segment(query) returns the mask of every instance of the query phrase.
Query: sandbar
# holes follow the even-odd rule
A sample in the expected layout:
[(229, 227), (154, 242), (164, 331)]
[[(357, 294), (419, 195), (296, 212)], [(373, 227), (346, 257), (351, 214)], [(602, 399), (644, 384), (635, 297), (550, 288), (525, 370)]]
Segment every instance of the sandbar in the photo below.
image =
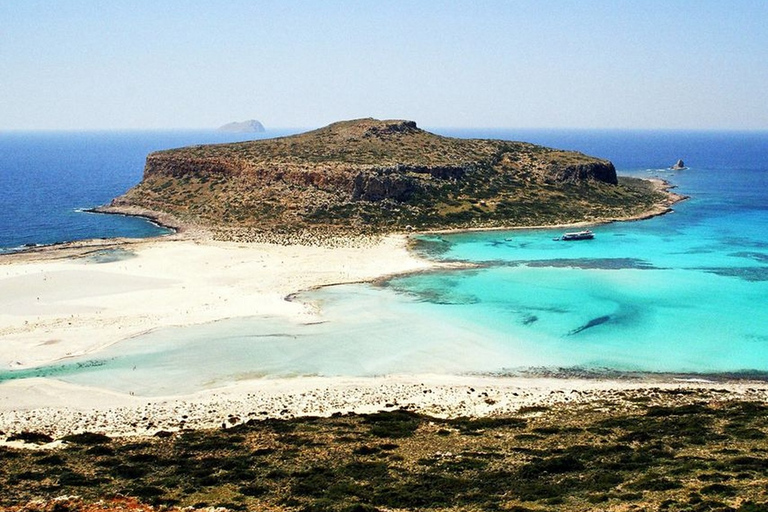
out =
[(94, 352), (119, 341), (160, 327), (193, 325), (230, 318), (263, 315), (275, 315), (310, 321), (315, 313), (309, 305), (287, 300), (292, 293), (332, 284), (370, 281), (383, 276), (424, 270), (437, 265), (417, 257), (407, 250), (407, 237), (399, 235), (353, 239), (347, 246), (335, 247), (223, 242), (180, 236), (154, 239), (51, 249), (37, 254), (7, 255), (0, 258), (0, 369), (18, 369), (32, 367)]

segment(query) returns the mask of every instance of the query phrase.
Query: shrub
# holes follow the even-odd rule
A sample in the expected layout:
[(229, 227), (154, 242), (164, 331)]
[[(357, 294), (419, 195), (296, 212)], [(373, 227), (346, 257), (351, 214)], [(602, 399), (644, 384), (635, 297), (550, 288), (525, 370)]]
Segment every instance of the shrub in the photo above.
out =
[(38, 432), (30, 432), (26, 431), (19, 433), (10, 435), (7, 439), (7, 441), (21, 441), (26, 443), (39, 444), (45, 444), (53, 442), (54, 438), (46, 434)]
[(91, 432), (86, 432), (82, 433), (64, 436), (61, 440), (68, 443), (83, 445), (93, 445), (106, 444), (112, 442), (111, 438), (105, 435)]
[(364, 418), (364, 422), (371, 425), (370, 433), (377, 437), (399, 438), (410, 437), (418, 429), (420, 422), (420, 417), (412, 412), (399, 410), (401, 411), (383, 412), (368, 415)]

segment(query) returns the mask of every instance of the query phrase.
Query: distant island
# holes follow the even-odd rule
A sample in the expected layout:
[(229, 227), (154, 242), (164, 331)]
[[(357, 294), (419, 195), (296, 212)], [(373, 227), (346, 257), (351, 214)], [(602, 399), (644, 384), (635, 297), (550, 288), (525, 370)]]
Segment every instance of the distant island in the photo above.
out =
[(264, 126), (259, 120), (250, 120), (239, 122), (232, 122), (224, 125), (218, 128), (218, 131), (237, 133), (260, 133), (266, 131)]
[(575, 152), (548, 148), (524, 142), (444, 137), (419, 129), (414, 121), (362, 119), (334, 123), (324, 128), (292, 136), (228, 144), (202, 145), (156, 152), (148, 156), (142, 182), (115, 201), (105, 211), (145, 214), (160, 220), (171, 218), (179, 225), (206, 227), (226, 239), (248, 239), (248, 233), (287, 234), (301, 232), (364, 234), (424, 230), (556, 225), (637, 217), (666, 210), (671, 202), (670, 195), (650, 181), (617, 176), (612, 162)]

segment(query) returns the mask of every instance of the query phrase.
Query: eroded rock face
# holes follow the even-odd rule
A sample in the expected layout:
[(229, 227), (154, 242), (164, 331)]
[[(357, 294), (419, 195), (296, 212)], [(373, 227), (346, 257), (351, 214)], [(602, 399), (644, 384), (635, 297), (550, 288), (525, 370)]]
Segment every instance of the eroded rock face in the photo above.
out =
[(350, 199), (353, 201), (381, 201), (387, 199), (399, 202), (407, 201), (416, 193), (422, 189), (417, 184), (415, 179), (397, 174), (380, 174), (360, 172), (353, 178), (353, 187)]
[(366, 128), (363, 134), (363, 137), (380, 137), (395, 133), (415, 133), (418, 129), (416, 123), (412, 121), (394, 121), (396, 122), (380, 123), (374, 123), (370, 126)]
[(610, 162), (592, 162), (574, 165), (559, 166), (554, 165), (550, 168), (551, 174), (557, 181), (566, 182), (575, 182), (589, 180), (594, 180), (612, 184), (618, 184), (618, 177), (614, 165)]
[(398, 165), (392, 168), (375, 169), (359, 172), (353, 179), (353, 186), (350, 200), (357, 201), (380, 201), (388, 199), (398, 202), (405, 202), (410, 200), (417, 194), (426, 192), (430, 188), (429, 181), (444, 182), (451, 181), (456, 182), (464, 178), (467, 172), (471, 172), (471, 166), (461, 167), (439, 166), (435, 167)]
[(247, 163), (237, 159), (217, 158), (200, 158), (181, 156), (170, 158), (166, 155), (159, 153), (152, 153), (147, 158), (144, 173), (144, 180), (159, 176), (166, 176), (174, 178), (183, 178), (187, 176), (228, 176), (239, 175), (248, 167)]

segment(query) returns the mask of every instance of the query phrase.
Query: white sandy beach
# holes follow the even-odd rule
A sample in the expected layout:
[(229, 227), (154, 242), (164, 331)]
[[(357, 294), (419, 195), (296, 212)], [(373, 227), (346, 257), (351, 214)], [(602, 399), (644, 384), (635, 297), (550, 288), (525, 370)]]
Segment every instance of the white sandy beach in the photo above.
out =
[[(648, 380), (572, 379), (429, 375), (410, 375), (372, 378), (326, 378), (314, 377), (250, 380), (185, 396), (150, 398), (124, 395), (45, 379), (31, 379), (8, 382), (0, 386), (0, 430), (7, 434), (28, 431), (45, 433), (56, 438), (72, 433), (95, 432), (118, 436), (151, 436), (159, 432), (186, 429), (229, 427), (252, 420), (309, 416), (327, 416), (352, 412), (360, 414), (401, 408), (438, 417), (478, 417), (518, 413), (525, 407), (554, 407), (590, 403), (596, 407), (627, 408), (637, 407), (637, 397), (644, 397), (644, 405), (668, 405), (669, 393), (678, 390), (696, 390), (696, 394), (675, 396), (679, 404), (703, 399), (715, 402), (733, 400), (768, 401), (768, 384), (755, 382), (714, 382), (690, 380)], [(23, 446), (20, 442), (0, 442), (0, 445)]]
[(198, 324), (229, 318), (262, 315), (279, 315), (296, 318), (314, 314), (308, 306), (285, 300), (292, 293), (329, 284), (366, 281), (386, 275), (427, 269), (434, 265), (409, 254), (404, 236), (391, 236), (352, 244), (347, 247), (290, 246), (254, 243), (244, 244), (175, 238), (135, 242), (119, 247), (132, 257), (99, 264), (95, 259), (109, 254), (110, 246), (80, 252), (80, 256), (57, 259), (16, 258), (7, 256), (0, 260), (0, 367), (10, 369), (33, 367), (70, 357), (91, 353), (121, 340), (155, 328)]
[[(308, 321), (316, 314), (311, 307), (285, 299), (290, 294), (322, 285), (373, 280), (385, 275), (429, 269), (437, 265), (419, 259), (407, 250), (405, 236), (391, 236), (333, 248), (205, 241), (179, 237), (142, 241), (93, 243), (69, 251), (52, 248), (41, 253), (0, 257), (0, 365), (7, 370), (32, 367), (95, 351), (151, 329), (175, 325), (191, 325), (240, 316), (273, 315)], [(695, 388), (716, 396), (768, 400), (767, 383), (520, 378), (435, 375), (413, 375), (366, 378), (304, 378), (247, 380), (185, 396), (141, 397), (39, 378), (10, 381), (0, 384), (0, 432), (40, 431), (55, 436), (90, 430), (115, 435), (151, 435), (159, 431), (232, 425), (253, 419), (353, 412), (364, 413), (401, 407), (438, 416), (489, 415), (513, 412), (525, 406), (562, 404), (615, 398), (625, 392), (639, 392), (652, 398), (659, 389)], [(108, 262), (101, 262), (116, 251), (124, 257)]]
[[(358, 240), (346, 247), (290, 246), (254, 243), (244, 244), (177, 237), (125, 242), (117, 245), (110, 243), (77, 244), (75, 249), (49, 248), (39, 254), (7, 255), (0, 259), (0, 367), (13, 370), (37, 366), (97, 351), (105, 347), (149, 330), (170, 326), (192, 325), (229, 318), (259, 315), (274, 315), (309, 321), (315, 313), (310, 306), (286, 300), (291, 293), (329, 284), (366, 281), (390, 274), (423, 270), (434, 265), (409, 254), (404, 236), (391, 236), (380, 239)], [(29, 379), (0, 384), (0, 408), (6, 420), (0, 421), (0, 430), (11, 430), (7, 419), (20, 411), (43, 408), (70, 411), (76, 416), (95, 407), (134, 406), (142, 401), (136, 397), (70, 386), (55, 380)], [(117, 249), (125, 257), (109, 262), (98, 262)]]

